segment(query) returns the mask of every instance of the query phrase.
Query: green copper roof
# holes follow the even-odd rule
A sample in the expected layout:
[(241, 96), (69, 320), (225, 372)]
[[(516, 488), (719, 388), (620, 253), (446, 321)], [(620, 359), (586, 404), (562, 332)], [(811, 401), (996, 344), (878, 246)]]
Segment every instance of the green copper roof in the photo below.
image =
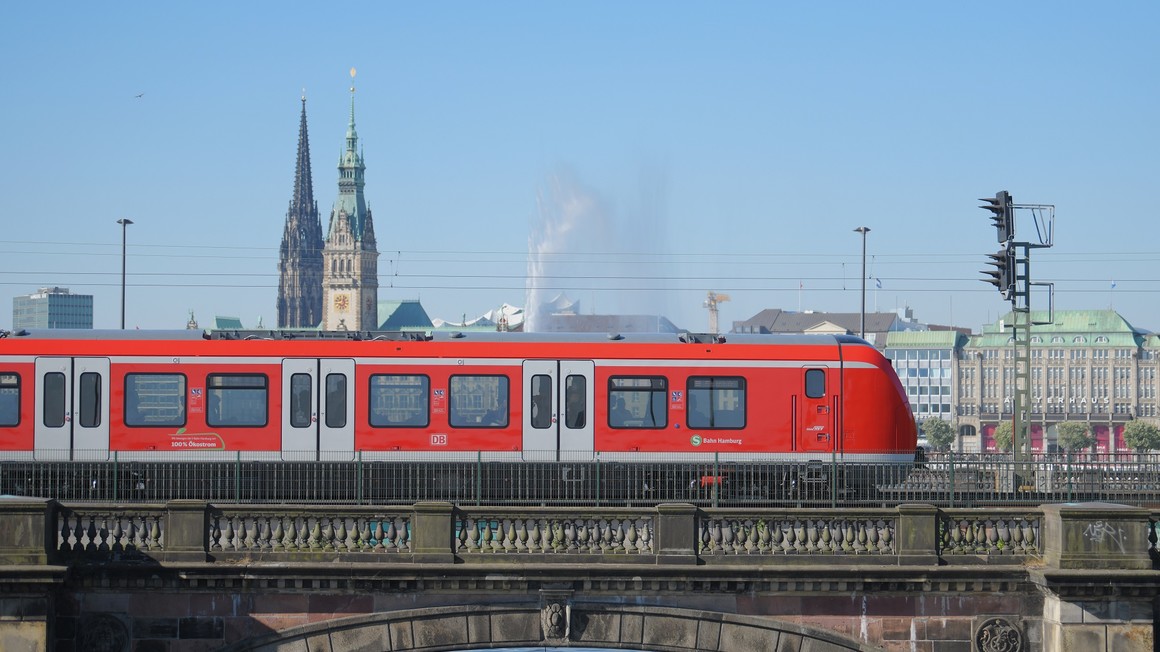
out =
[[(1031, 326), (1032, 346), (1055, 347), (1137, 347), (1145, 336), (1138, 332), (1121, 316), (1113, 310), (1102, 310), (1080, 311), (1055, 311), (1052, 324), (1035, 325)], [(1011, 326), (1014, 322), (1014, 314), (1009, 312), (999, 321), (984, 327), (982, 334), (971, 337), (972, 346), (985, 348), (1005, 346), (1012, 335)], [(1045, 321), (1049, 316), (1047, 311), (1031, 311), (1032, 321)], [(1107, 341), (1096, 341), (1100, 337)]]
[[(374, 237), (369, 210), (364, 197), (365, 176), (365, 164), (358, 145), (358, 137), (355, 127), (354, 104), (354, 94), (355, 88), (351, 86), (351, 107), (350, 118), (346, 135), (346, 149), (340, 156), (338, 168), (339, 172), (338, 195), (334, 203), (330, 229), (334, 228), (333, 214), (346, 213), (351, 226), (351, 234), (356, 242), (366, 240), (373, 242)], [(331, 240), (329, 232), (326, 240)]]
[(386, 300), (378, 302), (379, 330), (396, 331), (411, 329), (432, 329), (433, 325), (425, 310), (418, 300)]

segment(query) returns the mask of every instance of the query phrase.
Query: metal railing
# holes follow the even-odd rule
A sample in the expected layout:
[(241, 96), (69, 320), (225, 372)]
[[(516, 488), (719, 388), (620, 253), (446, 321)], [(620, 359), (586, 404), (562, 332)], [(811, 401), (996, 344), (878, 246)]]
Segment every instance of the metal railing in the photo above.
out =
[(130, 461), (113, 452), (108, 459), (62, 461), (0, 460), (0, 493), (72, 501), (105, 502), (158, 502), (187, 499), (224, 503), (402, 504), (420, 501), (443, 501), (458, 505), (510, 505), (639, 506), (683, 501), (704, 507), (885, 507), (905, 503), (925, 503), (947, 508), (1099, 501), (1141, 506), (1160, 506), (1160, 455), (1047, 455), (1016, 463), (1006, 455), (929, 454), (925, 460), (905, 463), (846, 462), (834, 453), (827, 459), (804, 461), (730, 461), (712, 453), (700, 457), (652, 455), (631, 461), (609, 461), (597, 455), (570, 461), (529, 461), (489, 458), (485, 452), (419, 460), (402, 456), (357, 456), (349, 460), (248, 460), (240, 452), (227, 459), (190, 453), (176, 462), (171, 454), (151, 456), (136, 453)]

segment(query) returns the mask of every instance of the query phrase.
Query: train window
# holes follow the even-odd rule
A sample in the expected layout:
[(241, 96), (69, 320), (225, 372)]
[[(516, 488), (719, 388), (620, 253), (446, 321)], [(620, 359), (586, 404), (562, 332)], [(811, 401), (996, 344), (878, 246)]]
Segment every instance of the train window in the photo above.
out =
[(101, 426), (101, 379), (100, 374), (92, 372), (85, 372), (80, 375), (79, 392), (80, 402), (78, 419), (81, 427), (90, 428)]
[(296, 428), (304, 428), (311, 426), (312, 400), (313, 391), (311, 374), (296, 373), (291, 375), (290, 384), (290, 426)]
[(267, 422), (268, 391), (267, 378), (264, 374), (210, 374), (207, 379), (208, 398), (207, 403), (206, 423), (210, 426), (249, 427), (265, 426)]
[(125, 408), (124, 421), (126, 426), (145, 427), (179, 427), (185, 425), (186, 377), (180, 374), (127, 374), (125, 378)]
[(345, 374), (337, 373), (327, 374), (325, 382), (325, 402), (326, 408), (325, 423), (328, 428), (342, 428), (346, 426), (347, 420), (347, 379)]
[(574, 429), (586, 427), (585, 407), (587, 400), (586, 378), (582, 375), (569, 375), (565, 381), (565, 395), (566, 399), (565, 410), (565, 423), (568, 428)]
[(506, 427), (509, 422), (508, 394), (509, 390), (509, 379), (505, 376), (473, 376), (461, 375), (451, 377), (449, 385), (449, 399), (450, 407), (449, 422), (452, 427)]
[(375, 427), (426, 427), (429, 423), (429, 377), (422, 375), (371, 375), (370, 380), (370, 424)]
[(663, 377), (611, 377), (609, 383), (609, 425), (614, 428), (663, 428), (667, 426), (667, 379)]
[(552, 423), (551, 407), (553, 403), (553, 396), (552, 377), (544, 374), (539, 374), (532, 377), (530, 386), (531, 422), (532, 427), (538, 429), (548, 429)]
[(43, 381), (44, 385), (43, 399), (43, 425), (47, 427), (61, 427), (65, 424), (66, 412), (66, 382), (65, 375), (59, 372), (45, 373)]
[(807, 398), (821, 398), (825, 396), (825, 371), (821, 369), (807, 369), (805, 375), (805, 393)]
[(746, 397), (746, 386), (745, 379), (740, 377), (690, 377), (687, 387), (687, 424), (689, 428), (708, 429), (733, 429), (745, 427)]
[(0, 427), (19, 425), (20, 419), (20, 376), (15, 373), (0, 373)]

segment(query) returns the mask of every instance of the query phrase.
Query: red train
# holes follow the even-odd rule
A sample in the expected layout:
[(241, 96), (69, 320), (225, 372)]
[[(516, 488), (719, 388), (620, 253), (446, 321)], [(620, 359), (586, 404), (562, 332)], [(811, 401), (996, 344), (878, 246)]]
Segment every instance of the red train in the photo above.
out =
[(319, 460), (384, 459), (586, 460), (705, 459), (707, 453), (722, 461), (828, 461), (905, 463), (915, 459), (916, 432), (905, 394), (889, 362), (866, 342), (850, 336), (546, 335), (487, 333), (229, 333), (117, 331), (41, 331), (0, 336), (0, 460), (157, 460), (161, 452), (177, 459)]

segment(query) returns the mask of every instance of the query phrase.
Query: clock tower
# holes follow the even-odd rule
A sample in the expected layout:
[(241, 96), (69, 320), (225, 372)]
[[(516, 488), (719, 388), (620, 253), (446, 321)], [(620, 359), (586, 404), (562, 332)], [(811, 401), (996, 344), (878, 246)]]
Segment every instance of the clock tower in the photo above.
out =
[(339, 192), (331, 212), (328, 232), (323, 249), (323, 330), (374, 330), (378, 328), (377, 316), (378, 292), (377, 264), (378, 254), (371, 213), (364, 198), (364, 164), (355, 127), (353, 79), (356, 71), (352, 67), (351, 106), (350, 118), (346, 135), (346, 148), (339, 161)]

